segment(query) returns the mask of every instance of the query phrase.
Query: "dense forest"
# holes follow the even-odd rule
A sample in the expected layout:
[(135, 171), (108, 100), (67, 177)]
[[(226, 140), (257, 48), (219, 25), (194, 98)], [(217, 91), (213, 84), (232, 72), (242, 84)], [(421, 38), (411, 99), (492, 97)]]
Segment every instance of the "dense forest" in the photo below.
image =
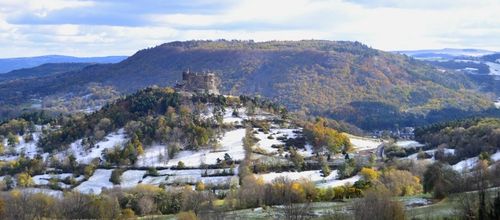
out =
[(472, 119), (461, 120), (435, 124), (419, 128), (415, 132), (416, 140), (427, 144), (431, 148), (446, 148), (455, 149), (455, 153), (452, 155), (446, 155), (441, 152), (438, 158), (444, 161), (447, 161), (453, 164), (461, 160), (472, 157), (478, 156), (482, 153), (483, 156), (495, 153), (500, 149), (500, 119), (496, 118), (474, 118)]
[[(49, 96), (53, 98), (67, 98), (68, 93), (78, 96), (84, 96), (88, 83), (96, 83), (104, 87), (109, 86), (122, 93), (130, 93), (150, 85), (170, 86), (180, 79), (182, 71), (189, 69), (196, 71), (210, 70), (219, 74), (222, 79), (221, 89), (223, 94), (241, 95), (259, 95), (285, 105), (292, 111), (296, 111), (304, 115), (320, 115), (346, 121), (364, 129), (387, 128), (395, 125), (404, 126), (434, 122), (425, 118), (429, 112), (453, 109), (466, 115), (476, 114), (493, 106), (490, 98), (476, 92), (477, 85), (462, 73), (442, 72), (427, 64), (403, 55), (394, 54), (373, 49), (358, 42), (330, 41), (278, 41), (264, 42), (219, 40), (221, 41), (199, 41), (173, 42), (142, 50), (120, 63), (116, 64), (88, 66), (78, 71), (4, 83), (0, 88), (0, 104), (13, 106), (12, 111), (21, 104), (29, 103), (32, 98), (41, 98)], [(371, 115), (373, 119), (367, 121), (360, 115)], [(392, 117), (386, 117), (388, 108)]]

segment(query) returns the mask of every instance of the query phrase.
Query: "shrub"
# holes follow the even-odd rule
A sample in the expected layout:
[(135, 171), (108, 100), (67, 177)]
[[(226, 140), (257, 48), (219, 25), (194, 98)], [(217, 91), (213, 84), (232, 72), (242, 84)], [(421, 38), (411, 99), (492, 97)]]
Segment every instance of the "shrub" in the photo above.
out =
[(136, 217), (136, 216), (133, 210), (129, 208), (126, 208), (122, 210), (122, 214), (121, 218), (124, 219), (135, 219)]
[(17, 180), (17, 184), (22, 187), (27, 187), (33, 185), (34, 183), (32, 178), (28, 173), (24, 172), (19, 174), (18, 173)]
[(184, 169), (185, 167), (185, 166), (184, 162), (180, 161), (179, 161), (177, 165), (177, 168), (180, 169)]
[(197, 182), (196, 185), (195, 189), (198, 191), (204, 191), (205, 189), (205, 185), (204, 183), (200, 181), (201, 182)]
[(159, 174), (156, 168), (154, 167), (149, 167), (147, 173), (148, 176), (158, 176)]
[(180, 220), (196, 220), (198, 219), (195, 213), (191, 211), (187, 211), (189, 212), (181, 212), (177, 214), (177, 219)]
[(353, 205), (354, 215), (355, 219), (360, 220), (385, 219), (383, 220), (398, 220), (405, 219), (404, 207), (400, 202), (392, 200), (389, 192), (370, 191), (366, 193), (364, 198), (357, 201)]
[(116, 185), (119, 185), (121, 182), (121, 176), (123, 172), (123, 170), (121, 169), (114, 169), (111, 174), (109, 181)]

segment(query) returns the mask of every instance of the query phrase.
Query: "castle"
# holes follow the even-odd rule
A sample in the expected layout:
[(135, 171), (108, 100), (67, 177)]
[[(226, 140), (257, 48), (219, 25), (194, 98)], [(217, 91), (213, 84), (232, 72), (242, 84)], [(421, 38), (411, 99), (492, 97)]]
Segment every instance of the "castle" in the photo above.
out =
[(182, 73), (182, 83), (178, 83), (175, 87), (179, 89), (187, 92), (217, 94), (218, 96), (219, 92), (218, 88), (220, 81), (216, 74), (212, 72), (192, 72), (188, 70)]

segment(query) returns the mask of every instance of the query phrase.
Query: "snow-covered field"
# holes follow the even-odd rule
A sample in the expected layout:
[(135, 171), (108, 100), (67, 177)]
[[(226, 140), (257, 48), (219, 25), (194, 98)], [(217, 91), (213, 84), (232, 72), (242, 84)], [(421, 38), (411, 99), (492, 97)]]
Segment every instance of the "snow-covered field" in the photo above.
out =
[(240, 160), (244, 159), (245, 151), (243, 148), (242, 138), (245, 136), (245, 129), (236, 129), (225, 133), (220, 141), (221, 148), (216, 151), (209, 150), (189, 151), (182, 151), (177, 154), (174, 158), (168, 161), (167, 166), (172, 167), (177, 165), (179, 161), (182, 161), (186, 166), (191, 167), (198, 167), (203, 164), (217, 164), (217, 158), (223, 160), (226, 153), (230, 155), (233, 160)]
[(245, 109), (240, 109), (242, 108), (235, 110), (238, 112), (239, 116), (240, 117), (238, 117), (233, 116), (234, 109), (226, 109), (225, 113), (223, 117), (223, 123), (228, 124), (241, 124), (244, 118), (246, 118)]
[(142, 182), (143, 178), (143, 177), (146, 173), (146, 171), (142, 170), (127, 170), (122, 174), (121, 179), (120, 186), (124, 188), (133, 187)]
[[(474, 158), (470, 158), (463, 160), (452, 166), (454, 170), (459, 171), (469, 170), (475, 166), (479, 160), (478, 157), (472, 157)], [(499, 161), (500, 159), (500, 151), (499, 151), (489, 157), (491, 158), (491, 160), (495, 161)]]
[(338, 180), (338, 175), (337, 170), (332, 171), (330, 175), (324, 178), (320, 170), (310, 170), (312, 171), (290, 172), (285, 172), (277, 173), (273, 172), (264, 174), (257, 174), (256, 176), (257, 178), (261, 177), (266, 182), (270, 183), (277, 178), (284, 177), (290, 180), (297, 180), (304, 179), (312, 181), (319, 187), (323, 188), (332, 187), (342, 186), (348, 184), (353, 184), (362, 177), (358, 175), (342, 180)]
[(362, 137), (351, 135), (348, 134), (350, 141), (353, 145), (355, 150), (359, 151), (364, 150), (376, 149), (379, 146), (383, 143), (380, 139), (378, 139)]
[(500, 76), (500, 65), (499, 63), (491, 62), (485, 62), (485, 64), (489, 66), (490, 73), (488, 74), (491, 75), (496, 75)]
[[(233, 116), (234, 109), (226, 109), (226, 110), (223, 117), (223, 123), (228, 124), (240, 124), (245, 120), (249, 119), (264, 120), (270, 120), (277, 117), (267, 112), (265, 112), (259, 109), (258, 108), (256, 113), (255, 111), (255, 114), (250, 116), (246, 114), (246, 108), (242, 107), (244, 108), (239, 108), (235, 110), (238, 112), (238, 117)], [(204, 117), (212, 117), (212, 115), (210, 114), (204, 114), (203, 118)]]
[[(26, 157), (33, 158), (38, 154), (40, 153), (40, 152), (37, 147), (37, 143), (40, 137), (41, 133), (41, 127), (37, 125), (36, 130), (36, 131), (32, 133), (33, 140), (28, 142), (27, 142), (23, 136), (17, 135), (18, 137), (19, 143), (15, 145), (15, 147), (11, 150), (6, 139), (3, 140), (3, 144), (5, 147), (5, 155), (0, 156), (0, 160), (8, 161), (12, 160), (16, 160), (19, 156), (20, 154), (24, 154)], [(45, 158), (49, 155), (46, 153), (41, 155)], [(9, 152), (12, 151), (14, 152)]]
[(198, 182), (202, 182), (206, 185), (215, 185), (228, 184), (228, 186), (231, 181), (237, 181), (238, 177), (239, 176), (218, 176), (212, 177), (182, 176), (169, 176), (168, 178), (167, 176), (165, 183), (170, 184), (194, 184)]
[(423, 144), (422, 144), (416, 141), (410, 140), (405, 140), (401, 141), (397, 141), (395, 144), (400, 147), (405, 148), (419, 147), (423, 147), (425, 145)]
[[(211, 175), (218, 173), (222, 173), (222, 169), (197, 169), (175, 170), (167, 169), (158, 171), (158, 176), (148, 176), (144, 178), (144, 176), (147, 172), (144, 170), (128, 170), (123, 173), (121, 177), (121, 182), (120, 186), (123, 188), (127, 188), (134, 187), (140, 184), (160, 185), (161, 183), (166, 184), (195, 184), (198, 182), (202, 182), (206, 184), (216, 185), (227, 184), (233, 181), (238, 181), (237, 168), (234, 168), (234, 175), (228, 176), (207, 176), (203, 177), (202, 175), (206, 174)], [(226, 172), (229, 172), (229, 169), (226, 169)]]
[(49, 180), (52, 178), (62, 180), (68, 177), (70, 177), (74, 174), (68, 173), (64, 173), (62, 174), (50, 174), (36, 175), (32, 177), (33, 180), (36, 185), (45, 185), (49, 184)]
[(137, 165), (142, 166), (157, 167), (166, 166), (168, 163), (168, 150), (166, 145), (153, 145), (153, 146), (145, 148), (144, 153), (143, 155), (139, 156), (137, 163)]
[[(260, 139), (256, 145), (256, 147), (258, 147), (268, 152), (269, 153), (277, 153), (278, 149), (277, 148), (273, 148), (272, 145), (281, 145), (286, 144), (282, 141), (277, 139), (283, 137), (292, 138), (296, 138), (297, 134), (293, 132), (298, 132), (301, 130), (299, 129), (277, 129), (271, 128), (273, 129), (270, 129), (268, 134), (266, 134), (262, 132), (258, 132), (255, 136), (259, 139)], [(270, 135), (273, 139), (269, 139)], [(253, 129), (256, 131), (259, 129)]]
[[(431, 149), (433, 150), (429, 150), (423, 151), (426, 153), (432, 156), (431, 158), (423, 159), (419, 160), (422, 161), (426, 161), (431, 163), (435, 161), (434, 155), (436, 151), (436, 149)], [(415, 153), (401, 159), (405, 159), (418, 160), (418, 153)], [(448, 155), (452, 155), (455, 153), (455, 149), (452, 149), (444, 148), (444, 153)]]
[(98, 169), (97, 169), (91, 177), (86, 181), (82, 183), (73, 190), (75, 190), (83, 193), (100, 194), (102, 190), (102, 188), (113, 188), (113, 185), (109, 180), (111, 176), (112, 170)]
[(326, 181), (335, 179), (336, 175), (335, 171), (330, 174), (330, 175), (326, 177), (322, 177), (320, 170), (310, 170), (312, 171), (288, 172), (284, 172), (278, 173), (274, 172), (262, 174), (258, 174), (255, 176), (260, 177), (266, 182), (271, 182), (275, 179), (280, 177), (284, 177), (289, 179), (292, 180), (296, 180), (305, 179), (313, 181), (313, 182)]
[(89, 163), (95, 158), (102, 158), (102, 153), (105, 149), (109, 149), (115, 146), (122, 146), (127, 140), (126, 135), (124, 129), (119, 129), (118, 131), (107, 135), (104, 140), (97, 143), (93, 148), (86, 150), (84, 148), (81, 144), (81, 139), (78, 140), (71, 144), (70, 148), (66, 153), (58, 156), (63, 158), (68, 155), (72, 154), (76, 157), (78, 162), (83, 163)]
[(316, 186), (322, 188), (337, 187), (347, 185), (349, 184), (350, 185), (354, 184), (355, 182), (361, 179), (361, 176), (357, 175), (352, 177), (340, 180), (335, 180), (329, 181), (325, 183), (321, 183)]
[(32, 194), (40, 193), (51, 196), (59, 198), (62, 198), (64, 193), (61, 191), (49, 189), (41, 188), (20, 188), (22, 189), (18, 189), (23, 193), (27, 193)]

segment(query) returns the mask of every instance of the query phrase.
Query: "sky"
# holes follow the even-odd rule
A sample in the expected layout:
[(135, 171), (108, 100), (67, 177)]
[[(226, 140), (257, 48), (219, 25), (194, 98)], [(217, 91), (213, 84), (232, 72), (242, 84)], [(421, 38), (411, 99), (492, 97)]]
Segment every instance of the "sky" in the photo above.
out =
[(290, 0), (121, 0), (0, 0), (0, 57), (20, 57), (54, 54), (82, 56), (131, 55), (137, 51), (171, 41), (186, 40), (201, 40), (232, 39), (261, 41), (314, 39), (359, 41), (374, 48), (385, 50), (402, 50), (452, 48), (476, 48), (500, 51), (500, 0)]

